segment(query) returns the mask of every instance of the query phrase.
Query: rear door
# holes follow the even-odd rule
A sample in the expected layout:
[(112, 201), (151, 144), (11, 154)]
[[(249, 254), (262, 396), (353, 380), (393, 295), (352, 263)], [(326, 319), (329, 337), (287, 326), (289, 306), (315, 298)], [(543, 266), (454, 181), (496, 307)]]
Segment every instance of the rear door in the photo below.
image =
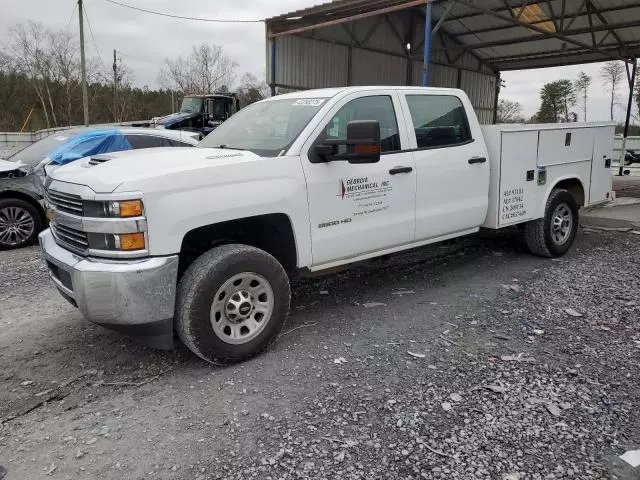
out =
[[(302, 148), (302, 161), (307, 187), (311, 227), (313, 264), (317, 266), (361, 256), (411, 243), (414, 235), (415, 219), (415, 197), (416, 181), (413, 154), (402, 150), (408, 148), (408, 133), (403, 119), (397, 93), (387, 90), (374, 90), (349, 94), (334, 105)], [(380, 123), (382, 155), (379, 162), (370, 164), (351, 164), (345, 161), (314, 163), (310, 161), (314, 145), (326, 139), (345, 139), (347, 124), (353, 120), (376, 120)]]
[(475, 115), (467, 116), (465, 109), (472, 109), (467, 98), (446, 91), (442, 94), (432, 93), (423, 93), (419, 90), (402, 91), (401, 99), (407, 123), (410, 127), (410, 141), (415, 163), (417, 178), (416, 203), (416, 241), (428, 240), (477, 228), (484, 222), (488, 210), (489, 168), (486, 149), (480, 128)]

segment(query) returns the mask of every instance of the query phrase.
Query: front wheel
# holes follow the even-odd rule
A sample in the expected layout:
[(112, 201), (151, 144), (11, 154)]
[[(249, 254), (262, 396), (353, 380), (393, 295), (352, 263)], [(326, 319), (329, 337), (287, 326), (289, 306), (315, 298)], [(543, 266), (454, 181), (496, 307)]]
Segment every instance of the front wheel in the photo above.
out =
[(259, 249), (245, 245), (233, 244), (214, 248), (201, 256), (188, 268), (179, 284), (175, 320), (176, 330), (185, 345), (194, 353), (210, 363), (225, 364), (243, 361), (260, 353), (269, 347), (283, 328), (288, 314), (290, 302), (290, 289), (288, 277), (282, 266), (274, 257)]
[(527, 223), (525, 227), (525, 237), (528, 248), (533, 254), (546, 257), (558, 257), (563, 255), (572, 247), (579, 225), (579, 207), (574, 197), (569, 191), (562, 189), (553, 189), (547, 201), (544, 217)]
[(31, 244), (35, 241), (36, 237), (42, 228), (42, 220), (37, 209), (29, 203), (21, 199), (9, 198), (4, 199), (0, 199), (0, 250), (7, 249), (20, 248)]

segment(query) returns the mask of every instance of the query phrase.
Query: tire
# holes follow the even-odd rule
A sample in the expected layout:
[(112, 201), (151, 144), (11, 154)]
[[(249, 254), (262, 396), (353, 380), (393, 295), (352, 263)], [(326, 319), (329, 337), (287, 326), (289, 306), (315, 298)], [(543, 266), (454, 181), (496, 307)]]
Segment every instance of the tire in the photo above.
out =
[(39, 233), (42, 229), (43, 221), (39, 211), (31, 204), (23, 200), (14, 198), (0, 199), (0, 250), (17, 249), (34, 243)]
[[(525, 227), (525, 239), (529, 249), (532, 254), (544, 257), (558, 257), (563, 255), (571, 248), (578, 230), (579, 220), (579, 206), (571, 193), (563, 189), (553, 189), (546, 204), (544, 217), (527, 223)], [(558, 225), (554, 227), (554, 219)]]
[(213, 364), (222, 365), (244, 361), (266, 350), (274, 341), (283, 328), (289, 311), (291, 293), (288, 276), (280, 263), (265, 251), (246, 245), (232, 244), (216, 247), (197, 258), (186, 271), (178, 286), (175, 319), (175, 327), (180, 338), (190, 350), (204, 360)]

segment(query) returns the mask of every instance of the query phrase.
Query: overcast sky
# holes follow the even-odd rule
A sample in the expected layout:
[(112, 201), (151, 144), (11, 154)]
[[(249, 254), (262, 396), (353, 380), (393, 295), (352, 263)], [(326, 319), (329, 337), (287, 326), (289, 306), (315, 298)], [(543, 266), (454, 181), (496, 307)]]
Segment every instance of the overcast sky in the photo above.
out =
[[(188, 21), (155, 16), (117, 6), (102, 0), (85, 0), (86, 9), (95, 37), (95, 45), (88, 30), (86, 40), (88, 56), (97, 56), (96, 46), (106, 65), (110, 68), (113, 48), (117, 50), (134, 74), (136, 84), (158, 87), (158, 71), (165, 58), (189, 54), (192, 45), (204, 42), (222, 45), (227, 53), (239, 63), (239, 74), (250, 72), (262, 79), (265, 74), (265, 33), (263, 24), (222, 24)], [(598, 75), (599, 64), (588, 65), (503, 73), (506, 86), (501, 97), (521, 102), (524, 116), (532, 116), (539, 107), (539, 91), (544, 83), (561, 78), (575, 79), (580, 69), (593, 77), (588, 110), (588, 121), (609, 120), (609, 99)], [(121, 0), (125, 3), (153, 10), (187, 16), (214, 18), (261, 19), (318, 4), (322, 0), (214, 0)], [(11, 8), (5, 7), (0, 18), (0, 36), (5, 36), (12, 25), (30, 20), (42, 22), (45, 26), (54, 30), (63, 30), (68, 24), (70, 30), (77, 30), (77, 15), (69, 22), (76, 0), (22, 0), (11, 2)], [(616, 115), (617, 120), (623, 121), (628, 89), (625, 80), (621, 86)]]

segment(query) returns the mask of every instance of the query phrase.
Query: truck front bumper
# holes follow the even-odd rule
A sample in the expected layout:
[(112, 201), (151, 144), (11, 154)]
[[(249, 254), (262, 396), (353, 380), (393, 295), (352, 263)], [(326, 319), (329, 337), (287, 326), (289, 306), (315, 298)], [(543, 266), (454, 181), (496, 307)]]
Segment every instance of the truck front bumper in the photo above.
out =
[(178, 256), (157, 257), (134, 260), (107, 260), (79, 256), (58, 246), (48, 228), (39, 235), (39, 242), (44, 254), (49, 272), (53, 282), (64, 298), (77, 307), (89, 321), (129, 335), (141, 342), (156, 348), (169, 349), (173, 347), (173, 321), (178, 270)]

